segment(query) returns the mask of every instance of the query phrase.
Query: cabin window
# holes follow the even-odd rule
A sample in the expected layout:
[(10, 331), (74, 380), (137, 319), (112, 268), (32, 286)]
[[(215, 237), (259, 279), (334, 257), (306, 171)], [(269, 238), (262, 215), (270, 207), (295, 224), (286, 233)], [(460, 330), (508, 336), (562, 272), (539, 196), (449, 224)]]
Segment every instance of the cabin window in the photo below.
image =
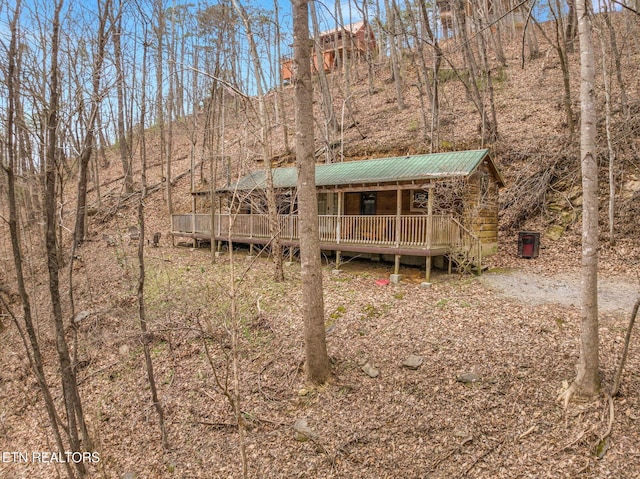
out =
[(376, 215), (376, 193), (361, 193), (361, 215)]
[(411, 190), (411, 205), (410, 210), (413, 212), (427, 212), (428, 206), (429, 192), (426, 190)]

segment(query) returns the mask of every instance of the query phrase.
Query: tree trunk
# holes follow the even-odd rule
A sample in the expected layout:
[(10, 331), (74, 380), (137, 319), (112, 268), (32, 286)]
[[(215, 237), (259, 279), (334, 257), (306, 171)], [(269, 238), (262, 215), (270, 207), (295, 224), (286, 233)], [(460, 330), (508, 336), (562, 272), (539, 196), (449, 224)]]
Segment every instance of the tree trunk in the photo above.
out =
[(126, 133), (125, 120), (124, 116), (125, 112), (124, 87), (125, 80), (121, 44), (122, 4), (120, 4), (116, 17), (112, 20), (114, 32), (113, 36), (114, 56), (114, 61), (116, 68), (117, 117), (118, 144), (121, 164), (123, 169), (124, 179), (124, 189), (126, 194), (133, 193), (133, 184), (131, 158)]
[[(278, 118), (282, 127), (283, 139), (286, 153), (291, 151), (289, 138), (289, 134), (287, 120), (287, 116), (282, 89), (282, 81), (280, 68), (279, 70), (278, 79), (278, 87), (276, 90), (276, 104), (278, 108), (279, 118)], [(281, 33), (279, 19), (279, 13), (278, 0), (274, 0), (274, 11), (276, 34), (276, 53), (277, 61), (280, 62), (281, 57)]]
[[(21, 10), (21, 0), (17, 0), (13, 17), (9, 25), (11, 37), (7, 58), (7, 69), (5, 78), (8, 96), (7, 100), (5, 140), (8, 163), (6, 167), (0, 163), (7, 176), (7, 188), (9, 212), (9, 229), (18, 289), (21, 298), (25, 327), (28, 339), (23, 336), (23, 342), (32, 369), (44, 399), (45, 406), (57, 449), (62, 453), (65, 449), (58, 424), (58, 417), (50, 390), (45, 378), (44, 363), (32, 317), (30, 300), (24, 278), (20, 233), (18, 221), (19, 216), (16, 198), (15, 171), (16, 166), (15, 129), (15, 112), (18, 101), (16, 88), (18, 75), (16, 71), (16, 59), (18, 54), (17, 25)], [(71, 479), (75, 477), (70, 463), (65, 462), (66, 475)]]
[(144, 292), (145, 274), (144, 251), (145, 227), (144, 210), (143, 206), (146, 198), (147, 189), (146, 168), (146, 141), (144, 132), (146, 111), (146, 98), (145, 93), (146, 89), (147, 63), (147, 43), (145, 40), (143, 55), (142, 88), (142, 96), (140, 116), (141, 140), (140, 144), (141, 150), (141, 172), (142, 192), (138, 205), (138, 214), (139, 234), (138, 253), (139, 271), (137, 292), (139, 324), (144, 353), (146, 370), (150, 388), (152, 401), (157, 413), (161, 434), (161, 442), (164, 449), (168, 451), (168, 438), (164, 418), (164, 410), (158, 396), (152, 360), (149, 346), (150, 340), (147, 325)]
[(307, 379), (315, 384), (320, 384), (325, 382), (331, 377), (327, 352), (324, 319), (323, 291), (315, 179), (313, 101), (313, 91), (310, 67), (310, 49), (307, 0), (292, 0), (293, 6), (294, 40), (294, 60), (297, 70), (295, 81), (296, 141), (296, 159), (298, 170), (298, 206), (302, 287), (302, 309), (304, 321), (304, 335)]
[(326, 134), (326, 144), (327, 154), (329, 154), (329, 147), (331, 140), (331, 134), (335, 133), (338, 129), (338, 125), (333, 105), (333, 100), (327, 79), (326, 73), (324, 69), (324, 57), (322, 45), (320, 39), (320, 34), (314, 0), (309, 2), (314, 35), (314, 50), (322, 101), (322, 109), (325, 118)]
[(630, 120), (630, 112), (626, 90), (622, 75), (621, 56), (616, 37), (616, 33), (611, 21), (610, 15), (605, 4), (603, 16), (609, 32), (609, 37), (611, 49), (611, 54), (615, 63), (615, 72), (616, 78), (620, 92), (620, 102), (624, 118), (627, 125)]
[(567, 0), (568, 9), (567, 18), (566, 30), (564, 35), (566, 40), (566, 51), (570, 53), (574, 53), (574, 43), (576, 36), (577, 31), (576, 26), (578, 20), (577, 17), (577, 10), (576, 3), (581, 0)]
[[(570, 139), (574, 138), (575, 128), (573, 117), (572, 98), (571, 94), (570, 77), (566, 47), (566, 43), (560, 17), (556, 17), (555, 26), (555, 41), (552, 41), (538, 21), (532, 17), (534, 23), (540, 32), (547, 41), (557, 52), (560, 63), (563, 79), (563, 103), (567, 125), (569, 132)], [(555, 11), (550, 7), (551, 14), (555, 16)]]
[[(605, 128), (607, 141), (608, 161), (609, 198), (608, 205), (609, 241), (610, 246), (614, 247), (616, 242), (615, 235), (615, 224), (614, 220), (615, 214), (615, 176), (614, 172), (615, 158), (616, 157), (613, 142), (611, 129), (612, 109), (611, 85), (610, 64), (607, 60), (607, 54), (606, 43), (603, 35), (599, 35), (601, 48), (603, 83), (605, 94)], [(611, 53), (613, 55), (613, 48)]]
[(77, 193), (76, 221), (74, 235), (74, 249), (83, 242), (87, 233), (86, 228), (87, 222), (86, 205), (89, 162), (95, 147), (95, 128), (98, 112), (101, 102), (100, 88), (105, 47), (107, 42), (106, 25), (107, 19), (110, 9), (110, 0), (106, 0), (104, 5), (97, 4), (100, 15), (96, 41), (96, 48), (92, 76), (92, 92), (91, 109), (87, 123), (86, 131), (79, 160), (78, 186)]
[(165, 125), (164, 106), (164, 97), (162, 87), (164, 83), (163, 74), (164, 37), (166, 26), (164, 7), (164, 0), (154, 0), (154, 15), (156, 19), (156, 23), (154, 26), (154, 31), (156, 38), (156, 60), (155, 64), (156, 80), (156, 91), (155, 108), (156, 116), (155, 121), (159, 128), (160, 140), (160, 157), (163, 164), (164, 174), (162, 179), (165, 183), (164, 196), (169, 211), (171, 211), (171, 192), (170, 171), (166, 171), (166, 161), (167, 157), (166, 150)]
[(395, 9), (392, 9), (389, 0), (385, 0), (385, 9), (387, 13), (388, 23), (389, 46), (392, 74), (394, 82), (398, 108), (400, 110), (404, 110), (405, 106), (403, 95), (403, 84), (400, 69), (400, 64), (399, 53), (397, 49), (396, 32)]
[[(72, 451), (81, 451), (78, 428), (84, 430), (84, 421), (73, 367), (65, 334), (59, 284), (60, 257), (56, 237), (56, 179), (59, 166), (58, 139), (59, 118), (58, 114), (60, 90), (59, 83), (59, 69), (58, 62), (60, 31), (60, 13), (63, 1), (59, 0), (55, 6), (51, 38), (50, 91), (45, 142), (46, 155), (45, 178), (45, 238), (47, 257), (47, 264), (49, 275), (49, 290), (52, 307), (52, 313), (56, 334), (56, 344), (63, 390), (63, 394), (67, 417), (67, 424), (70, 446)], [(82, 477), (86, 470), (82, 463), (75, 464), (78, 475)]]
[(583, 202), (582, 237), (582, 312), (580, 332), (580, 355), (577, 367), (577, 375), (571, 386), (561, 397), (568, 403), (572, 395), (587, 398), (596, 397), (600, 391), (598, 306), (597, 300), (598, 232), (598, 170), (595, 141), (596, 137), (595, 72), (591, 22), (587, 0), (576, 0), (580, 54), (581, 86), (580, 90), (581, 108), (581, 155)]

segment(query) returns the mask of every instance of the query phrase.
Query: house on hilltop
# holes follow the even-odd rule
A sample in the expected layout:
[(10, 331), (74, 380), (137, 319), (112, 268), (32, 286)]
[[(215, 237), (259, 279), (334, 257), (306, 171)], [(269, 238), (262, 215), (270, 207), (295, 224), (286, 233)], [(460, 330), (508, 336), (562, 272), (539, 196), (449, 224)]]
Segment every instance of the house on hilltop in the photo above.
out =
[[(373, 259), (394, 260), (397, 275), (401, 257), (426, 260), (427, 280), (430, 274), (433, 257), (441, 266), (455, 264), (460, 268), (481, 267), (482, 258), (497, 251), (498, 217), (498, 190), (505, 184), (487, 149), (480, 150), (404, 156), (315, 165), (321, 250), (335, 252), (338, 265), (343, 255), (367, 255)], [(271, 238), (265, 204), (266, 172), (260, 169), (217, 191), (219, 203), (214, 214), (185, 213), (172, 215), (172, 235), (253, 245), (270, 243)], [(282, 245), (293, 247), (299, 246), (297, 205), (296, 197), (297, 167), (273, 168), (273, 185), (279, 199), (279, 234)]]
[[(320, 67), (316, 48), (320, 48), (324, 72), (330, 72), (342, 65), (342, 59), (346, 57), (351, 58), (362, 56), (368, 53), (373, 53), (376, 48), (376, 41), (372, 30), (366, 22), (361, 21), (322, 32), (321, 31), (318, 41), (314, 43), (314, 49), (311, 54), (312, 67), (314, 72), (318, 72)], [(283, 82), (288, 83), (293, 79), (295, 71), (294, 62), (292, 56), (284, 56), (281, 61), (281, 77)]]

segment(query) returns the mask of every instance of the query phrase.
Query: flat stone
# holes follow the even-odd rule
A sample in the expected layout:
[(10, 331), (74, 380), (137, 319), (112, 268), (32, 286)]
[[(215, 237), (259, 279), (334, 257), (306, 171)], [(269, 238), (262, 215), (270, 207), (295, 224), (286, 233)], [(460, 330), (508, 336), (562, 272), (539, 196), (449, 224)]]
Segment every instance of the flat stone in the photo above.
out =
[(216, 251), (214, 254), (215, 257), (220, 257), (224, 255), (224, 253), (220, 251)]
[(422, 282), (421, 281), (420, 286), (422, 289), (427, 289), (431, 288), (432, 284), (433, 283), (427, 282)]
[(368, 363), (365, 363), (361, 368), (363, 372), (365, 372), (369, 377), (374, 378), (378, 377), (380, 372), (379, 371), (379, 370)]
[(87, 310), (83, 310), (77, 314), (74, 320), (75, 323), (78, 324), (80, 323), (91, 315), (91, 312)]
[(332, 275), (336, 275), (335, 276), (339, 275), (344, 271), (340, 269), (334, 269), (331, 271)]
[(458, 376), (456, 380), (459, 382), (464, 383), (474, 383), (480, 381), (481, 381), (481, 377), (478, 374), (471, 372), (467, 373), (464, 373)]
[(411, 355), (402, 363), (404, 367), (405, 367), (412, 370), (416, 370), (422, 365), (424, 358), (421, 356), (415, 355)]
[(395, 284), (399, 284), (400, 283), (402, 279), (402, 275), (400, 274), (391, 274), (389, 279), (391, 283)]
[(313, 430), (309, 427), (306, 419), (302, 418), (295, 421), (293, 428), (295, 433), (294, 436), (295, 439), (300, 442), (305, 442), (310, 439), (315, 441), (318, 437), (318, 434)]
[(465, 428), (455, 428), (452, 432), (453, 436), (461, 439), (466, 438), (470, 436), (469, 431)]
[(294, 265), (295, 263), (291, 261), (288, 261), (283, 264), (287, 267), (290, 267)]

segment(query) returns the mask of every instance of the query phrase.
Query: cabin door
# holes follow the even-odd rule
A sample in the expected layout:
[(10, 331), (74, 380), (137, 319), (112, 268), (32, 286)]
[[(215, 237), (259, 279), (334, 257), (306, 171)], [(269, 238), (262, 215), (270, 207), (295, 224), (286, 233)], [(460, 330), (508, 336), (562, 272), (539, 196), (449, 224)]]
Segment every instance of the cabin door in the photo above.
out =
[(338, 215), (337, 207), (338, 203), (337, 200), (337, 193), (319, 193), (318, 196), (318, 215)]
[(360, 215), (376, 215), (376, 193), (361, 193), (361, 208)]

